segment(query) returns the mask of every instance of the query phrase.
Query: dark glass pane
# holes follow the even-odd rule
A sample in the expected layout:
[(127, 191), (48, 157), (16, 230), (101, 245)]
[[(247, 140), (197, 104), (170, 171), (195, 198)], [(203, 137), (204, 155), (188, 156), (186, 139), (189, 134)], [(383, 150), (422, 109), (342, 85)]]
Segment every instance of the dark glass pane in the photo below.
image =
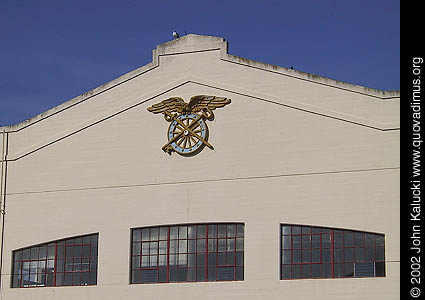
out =
[(291, 265), (283, 265), (281, 271), (281, 279), (290, 279), (291, 277)]
[(217, 280), (227, 281), (230, 280), (234, 280), (234, 267), (221, 267), (217, 269)]
[(22, 250), (16, 250), (18, 251), (14, 251), (14, 259), (15, 261), (20, 260), (22, 260)]
[(344, 261), (346, 262), (350, 262), (354, 261), (354, 248), (344, 248)]
[[(66, 239), (65, 242), (66, 245), (73, 245), (74, 241), (74, 239)], [(72, 279), (71, 282), (72, 284)]]
[(364, 252), (365, 252), (364, 248), (355, 248), (355, 260), (356, 262), (360, 262), (364, 261)]
[(285, 264), (290, 264), (291, 262), (291, 250), (283, 250), (282, 253), (282, 263)]
[(142, 241), (149, 241), (150, 237), (150, 229), (148, 228), (143, 228), (142, 231)]
[(74, 257), (81, 257), (82, 255), (82, 246), (74, 246)]
[(132, 267), (133, 269), (141, 267), (140, 266), (140, 256), (132, 256)]
[(312, 231), (313, 235), (315, 233), (321, 233), (321, 228), (319, 227), (312, 227)]
[(236, 265), (241, 266), (245, 265), (244, 264), (244, 252), (236, 252)]
[(197, 254), (197, 266), (200, 267), (204, 267), (205, 265), (206, 255), (204, 254)]
[(90, 272), (89, 279), (89, 284), (91, 285), (95, 285), (97, 282), (97, 272)]
[(89, 258), (83, 258), (82, 261), (81, 266), (81, 270), (84, 271), (88, 271), (89, 269)]
[(312, 267), (312, 278), (320, 278), (321, 276), (321, 265), (319, 264), (313, 264)]
[(197, 268), (197, 281), (199, 282), (206, 281), (206, 269), (204, 268)]
[(321, 235), (313, 235), (311, 236), (312, 242), (312, 248), (320, 248), (321, 246)]
[(197, 230), (197, 226), (195, 225), (190, 225), (192, 226), (188, 226), (188, 238), (190, 239), (194, 239), (196, 238)]
[(235, 254), (232, 252), (230, 252), (226, 254), (226, 265), (228, 266), (235, 265)]
[(73, 285), (75, 286), (79, 286), (81, 283), (81, 273), (74, 273), (73, 276)]
[(39, 259), (46, 259), (47, 255), (47, 247), (45, 246), (41, 246), (39, 249)]
[(235, 237), (236, 235), (236, 225), (234, 224), (228, 224), (227, 227), (227, 237)]
[(90, 252), (91, 251), (90, 253), (91, 257), (97, 256), (98, 254), (98, 248), (97, 244), (91, 244), (91, 248)]
[(355, 246), (358, 247), (362, 247), (364, 246), (364, 242), (365, 238), (364, 233), (360, 232), (355, 232), (354, 236), (355, 240)]
[(292, 253), (293, 257), (292, 258), (292, 262), (295, 263), (301, 263), (301, 250), (293, 250)]
[(296, 236), (292, 236), (292, 248), (295, 249), (300, 249), (301, 247), (301, 236), (297, 235)]
[[(170, 254), (169, 257), (169, 265), (172, 266), (177, 265), (177, 255)], [(142, 257), (142, 267), (144, 262), (144, 257)]]
[(376, 246), (385, 246), (385, 237), (382, 235), (376, 235)]
[(187, 254), (179, 254), (178, 257), (178, 265), (181, 266), (186, 266), (187, 264)]
[(337, 248), (335, 249), (334, 250), (334, 262), (343, 262), (343, 248)]
[(375, 259), (375, 248), (373, 247), (366, 247), (365, 250), (365, 261), (374, 261)]
[(226, 237), (226, 225), (224, 224), (218, 224), (218, 237), (224, 237), (222, 238)]
[(86, 245), (82, 246), (82, 257), (89, 257), (90, 255), (90, 245)]
[(57, 273), (56, 276), (56, 286), (61, 286), (63, 285), (64, 277), (64, 273)]
[[(143, 242), (141, 248), (142, 252), (141, 253), (143, 255), (148, 255), (149, 253), (149, 242)], [(138, 248), (137, 244), (140, 244), (138, 243), (133, 243), (133, 250), (132, 254), (135, 255), (139, 255), (140, 253), (141, 252), (136, 250), (138, 250)]]
[(205, 238), (206, 236), (206, 225), (198, 225), (197, 228), (198, 226), (197, 238)]
[(211, 238), (216, 238), (217, 236), (217, 225), (213, 224), (209, 224), (211, 225), (208, 225), (208, 237)]
[(331, 264), (322, 264), (322, 278), (330, 278), (331, 276)]
[(311, 235), (303, 235), (302, 238), (302, 247), (303, 249), (310, 248), (311, 248)]
[(178, 271), (178, 277), (177, 281), (181, 282), (185, 282), (187, 278), (187, 268), (179, 268)]
[(81, 280), (80, 284), (83, 285), (88, 285), (89, 283), (89, 272), (85, 272), (81, 273)]
[(311, 278), (311, 264), (303, 264), (302, 267), (302, 278)]
[(292, 226), (292, 234), (301, 234), (301, 227), (299, 226)]
[(208, 281), (216, 281), (216, 268), (214, 267), (209, 267), (208, 270)]
[(176, 226), (172, 226), (174, 227), (170, 227), (170, 239), (177, 239), (178, 237), (178, 227)]
[(206, 243), (205, 239), (198, 239), (197, 242), (197, 252), (205, 252), (206, 250)]
[(90, 271), (97, 271), (97, 259), (93, 260), (93, 258), (90, 262)]
[(343, 264), (334, 264), (334, 276), (335, 278), (339, 278), (343, 277)]
[(159, 255), (158, 258), (158, 266), (167, 266), (167, 256), (165, 255)]
[(322, 249), (322, 263), (326, 263), (331, 262), (331, 249)]
[(73, 246), (66, 246), (66, 258), (73, 258)]
[(91, 244), (96, 244), (97, 246), (98, 242), (98, 234), (94, 234), (96, 235), (91, 235)]
[(179, 239), (187, 239), (187, 226), (179, 226)]
[(244, 237), (244, 224), (237, 224), (237, 237)]
[(321, 253), (320, 249), (313, 249), (312, 252), (312, 262), (316, 262), (317, 263), (321, 262)]
[(196, 267), (196, 254), (188, 254), (188, 266), (191, 267)]
[(354, 233), (350, 231), (344, 231), (344, 247), (354, 246)]
[(224, 253), (218, 253), (218, 265), (223, 266), (226, 264), (226, 254)]
[(301, 278), (301, 265), (292, 265), (292, 277), (293, 279), (297, 279)]
[(208, 251), (211, 252), (216, 252), (217, 246), (216, 247), (217, 243), (217, 240), (215, 239), (209, 239), (208, 242)]
[(73, 273), (65, 273), (64, 281), (64, 285), (67, 286), (73, 285), (72, 284), (72, 277)]
[(31, 250), (31, 259), (38, 259), (39, 249), (38, 247), (32, 247)]
[(243, 280), (244, 278), (244, 271), (243, 267), (236, 267), (236, 278), (234, 279), (239, 280)]
[(157, 255), (158, 253), (158, 249), (159, 243), (157, 242), (150, 242), (150, 255)]
[(154, 241), (158, 240), (159, 230), (156, 226), (156, 228), (151, 228), (150, 233), (150, 240), (153, 241)]
[(160, 227), (159, 239), (162, 240), (167, 240), (168, 238), (168, 227)]
[(244, 239), (242, 238), (237, 238), (236, 241), (236, 251), (243, 251), (244, 249)]
[(20, 277), (19, 275), (15, 275), (13, 276), (13, 280), (12, 287), (15, 288), (20, 287), (21, 283), (20, 282)]
[(322, 234), (322, 248), (330, 248), (331, 246), (331, 235), (326, 233), (327, 234)]
[(354, 264), (352, 263), (344, 263), (343, 266), (343, 277), (353, 277), (354, 275)]
[(64, 260), (59, 260), (58, 258), (56, 268), (56, 272), (64, 272)]
[(149, 259), (150, 263), (150, 267), (157, 267), (158, 260), (158, 256), (156, 255), (152, 255), (154, 256), (150, 256)]
[(175, 267), (170, 267), (169, 272), (169, 281), (172, 282), (177, 282), (177, 268)]
[(226, 239), (218, 239), (218, 251), (221, 252), (225, 252), (227, 248), (226, 245)]
[(385, 275), (385, 262), (376, 262), (375, 265), (375, 276), (380, 277), (386, 276)]
[(302, 226), (302, 233), (305, 234), (310, 234), (311, 232), (311, 227), (307, 226)]
[(159, 254), (165, 254), (167, 253), (167, 249), (168, 245), (167, 241), (160, 241), (159, 244)]
[(165, 267), (161, 267), (163, 268), (159, 268), (159, 274), (158, 272), (159, 277), (158, 281), (161, 282), (166, 282), (167, 280), (167, 268)]
[(208, 254), (208, 267), (212, 267), (217, 265), (217, 255), (214, 253), (210, 254)]
[(64, 246), (60, 245), (62, 246), (58, 246), (57, 249), (57, 258), (60, 259), (64, 259)]
[(321, 228), (321, 232), (324, 233), (329, 233), (332, 231), (328, 228)]
[(339, 247), (343, 247), (343, 235), (341, 234), (334, 234), (334, 247), (339, 248)]
[[(197, 280), (196, 273), (196, 268), (188, 268), (187, 271), (187, 281), (195, 281)], [(199, 269), (201, 274), (201, 271), (204, 269)], [(190, 233), (190, 230), (189, 231)]]
[(302, 250), (302, 261), (303, 263), (307, 263), (311, 262), (311, 258), (312, 254), (311, 250)]
[(365, 241), (366, 245), (374, 245), (375, 243), (375, 235), (373, 234), (368, 233), (366, 234), (365, 235)]
[(23, 260), (27, 260), (30, 259), (30, 249), (28, 248), (26, 249), (24, 249), (23, 252), (23, 257), (22, 255)]
[(285, 235), (290, 235), (291, 233), (291, 226), (284, 225), (283, 227), (282, 225), (282, 234)]
[(76, 244), (81, 245), (82, 243), (82, 237), (76, 237), (78, 238), (74, 238), (74, 244)]
[(90, 238), (91, 238), (89, 234), (88, 236), (86, 236), (82, 237), (82, 240), (83, 244), (90, 244)]
[(376, 261), (383, 261), (385, 258), (385, 248), (383, 247), (376, 247)]

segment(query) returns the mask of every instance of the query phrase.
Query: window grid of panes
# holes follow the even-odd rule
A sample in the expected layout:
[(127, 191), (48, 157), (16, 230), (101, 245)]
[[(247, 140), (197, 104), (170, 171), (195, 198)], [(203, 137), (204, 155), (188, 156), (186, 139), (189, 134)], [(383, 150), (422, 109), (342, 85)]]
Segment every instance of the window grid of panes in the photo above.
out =
[(281, 279), (322, 278), (376, 277), (381, 277), (385, 276), (385, 239), (384, 235), (357, 231), (308, 226), (288, 225), (285, 224), (281, 226)]
[(236, 281), (243, 280), (244, 252), (244, 224), (236, 223), (218, 223), (214, 224), (198, 224), (152, 227), (132, 229), (131, 283), (155, 283), (178, 282), (227, 281)]
[(13, 251), (13, 276), (12, 287), (16, 288), (31, 287), (60, 286), (74, 286), (97, 285), (98, 234), (93, 234), (65, 239)]

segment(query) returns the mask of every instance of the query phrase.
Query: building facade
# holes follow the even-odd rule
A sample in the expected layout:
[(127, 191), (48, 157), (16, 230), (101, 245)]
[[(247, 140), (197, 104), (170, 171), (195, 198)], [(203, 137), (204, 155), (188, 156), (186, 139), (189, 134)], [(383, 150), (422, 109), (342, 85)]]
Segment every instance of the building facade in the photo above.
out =
[(0, 128), (2, 234), (1, 257), (1, 299), (238, 299), (399, 299), (400, 240), (399, 219), (399, 117), (400, 95), (398, 91), (389, 92), (366, 88), (276, 66), (253, 61), (227, 54), (227, 43), (222, 38), (190, 34), (158, 46), (153, 52), (152, 62), (20, 124)]

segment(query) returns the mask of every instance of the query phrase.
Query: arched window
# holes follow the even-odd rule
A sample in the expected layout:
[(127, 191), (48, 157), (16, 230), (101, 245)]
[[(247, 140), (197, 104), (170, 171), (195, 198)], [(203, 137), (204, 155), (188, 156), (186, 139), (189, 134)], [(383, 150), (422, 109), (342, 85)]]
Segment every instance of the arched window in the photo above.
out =
[(151, 227), (132, 229), (131, 266), (131, 283), (154, 283), (177, 282), (224, 281), (234, 281), (243, 280), (244, 273), (244, 224), (236, 223), (219, 223), (217, 224), (198, 224), (167, 226)]
[(381, 277), (385, 276), (385, 236), (381, 234), (349, 230), (309, 226), (291, 225), (285, 224), (281, 226), (281, 279), (324, 278), (370, 277)]
[(97, 285), (98, 240), (98, 234), (87, 235), (64, 239), (21, 249), (13, 251), (13, 258), (12, 287), (16, 288), (29, 287), (64, 286), (76, 286)]

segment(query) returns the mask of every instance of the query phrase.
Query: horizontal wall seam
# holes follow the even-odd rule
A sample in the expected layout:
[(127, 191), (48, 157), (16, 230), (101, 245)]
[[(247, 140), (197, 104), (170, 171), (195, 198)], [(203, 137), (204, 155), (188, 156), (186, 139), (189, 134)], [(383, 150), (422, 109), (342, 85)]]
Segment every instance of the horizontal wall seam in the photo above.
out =
[(374, 168), (368, 169), (346, 170), (333, 171), (321, 172), (299, 173), (285, 174), (279, 174), (258, 176), (254, 176), (226, 178), (214, 179), (192, 180), (185, 181), (163, 182), (125, 185), (107, 186), (92, 187), (78, 188), (62, 189), (39, 191), (16, 192), (14, 193), (6, 193), (6, 195), (16, 195), (39, 194), (48, 193), (65, 192), (82, 191), (93, 190), (112, 189), (133, 188), (138, 187), (161, 186), (171, 185), (186, 184), (197, 184), (201, 183), (222, 182), (232, 181), (251, 180), (266, 179), (287, 177), (304, 176), (314, 176), (318, 175), (339, 174), (348, 173), (365, 172), (369, 172), (389, 170), (399, 170), (401, 167), (389, 167), (387, 168)]

